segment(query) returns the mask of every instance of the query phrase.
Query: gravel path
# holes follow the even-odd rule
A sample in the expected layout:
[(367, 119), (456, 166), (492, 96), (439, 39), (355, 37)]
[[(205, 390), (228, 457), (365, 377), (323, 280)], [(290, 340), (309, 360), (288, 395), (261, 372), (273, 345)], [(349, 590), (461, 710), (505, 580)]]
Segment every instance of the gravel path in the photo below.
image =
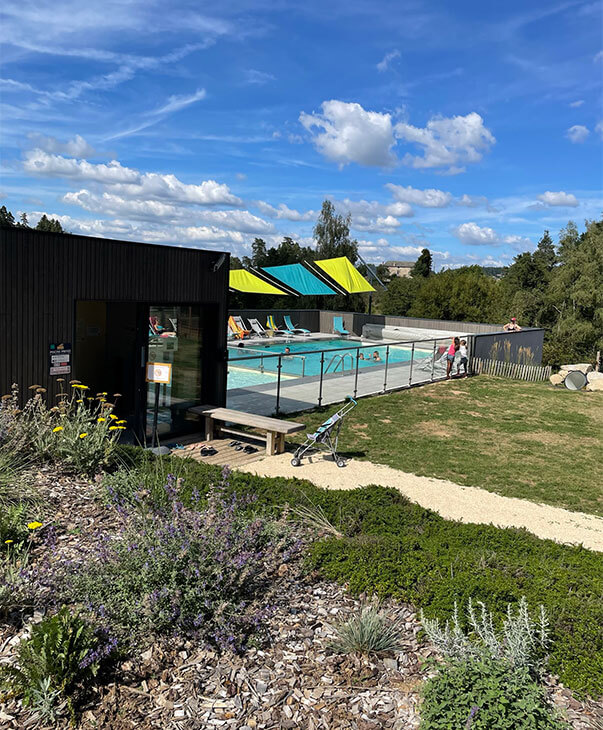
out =
[(334, 462), (320, 455), (305, 459), (301, 467), (291, 467), (291, 453), (271, 457), (240, 467), (244, 471), (262, 476), (296, 477), (306, 479), (321, 487), (329, 489), (352, 489), (372, 484), (396, 488), (412, 501), (437, 512), (444, 518), (466, 522), (492, 524), (502, 527), (517, 527), (526, 529), (539, 537), (569, 544), (582, 544), (589, 549), (603, 552), (603, 518), (519, 499), (506, 497), (475, 487), (461, 486), (449, 481), (413, 475), (382, 465), (377, 465), (367, 461), (349, 460), (345, 468), (338, 468)]

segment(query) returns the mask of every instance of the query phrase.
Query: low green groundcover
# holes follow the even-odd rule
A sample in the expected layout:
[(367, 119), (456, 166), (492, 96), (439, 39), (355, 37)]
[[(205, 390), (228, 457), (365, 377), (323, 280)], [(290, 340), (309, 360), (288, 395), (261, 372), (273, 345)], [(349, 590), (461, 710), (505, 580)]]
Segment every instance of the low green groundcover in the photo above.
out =
[[(324, 578), (347, 583), (353, 593), (367, 591), (413, 603), (431, 617), (450, 618), (455, 602), (464, 607), (470, 598), (483, 601), (496, 616), (502, 617), (509, 603), (517, 603), (523, 594), (532, 609), (543, 603), (550, 621), (552, 645), (549, 667), (567, 686), (578, 692), (599, 696), (603, 693), (603, 555), (580, 547), (573, 547), (538, 538), (523, 530), (453, 522), (408, 501), (396, 490), (373, 486), (351, 491), (320, 489), (305, 481), (276, 478), (261, 478), (233, 471), (230, 480), (231, 488), (240, 493), (255, 494), (260, 505), (280, 510), (283, 505), (318, 505), (345, 537), (341, 539), (329, 538), (315, 542), (308, 556), (308, 568), (317, 570)], [(154, 462), (140, 449), (121, 450), (121, 458), (138, 466), (139, 483), (150, 489), (170, 471), (181, 477), (185, 499), (195, 490), (204, 493), (209, 483), (219, 478), (219, 468), (175, 457)]]

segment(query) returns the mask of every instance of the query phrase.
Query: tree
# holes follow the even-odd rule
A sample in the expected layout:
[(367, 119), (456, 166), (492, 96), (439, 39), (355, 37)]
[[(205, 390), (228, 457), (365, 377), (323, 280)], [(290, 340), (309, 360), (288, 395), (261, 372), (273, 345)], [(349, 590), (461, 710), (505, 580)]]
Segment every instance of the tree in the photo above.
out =
[(419, 278), (418, 277), (426, 278), (432, 274), (432, 256), (430, 252), (427, 248), (424, 248), (414, 265), (410, 273), (411, 277)]
[(4, 226), (15, 227), (15, 220), (13, 214), (3, 205), (0, 209), (0, 226)]
[(52, 232), (64, 232), (59, 220), (55, 219), (48, 219), (44, 213), (36, 226), (36, 230)]
[(406, 316), (410, 310), (413, 304), (420, 287), (420, 280), (415, 278), (403, 277), (394, 276), (387, 286), (386, 291), (379, 297), (379, 307), (382, 314), (396, 316)]
[(533, 257), (534, 262), (543, 270), (551, 272), (557, 261), (557, 256), (554, 244), (548, 230), (545, 231), (537, 246), (537, 250), (534, 252)]
[(354, 265), (358, 256), (358, 246), (357, 241), (350, 238), (350, 230), (351, 218), (350, 213), (346, 216), (336, 214), (334, 205), (331, 201), (325, 200), (313, 231), (313, 235), (316, 242), (316, 254), (318, 259), (346, 256)]
[(230, 255), (230, 270), (235, 270), (242, 269), (243, 265), (241, 260), (239, 257)]
[(24, 228), (29, 228), (29, 224), (27, 214), (26, 212), (22, 212), (20, 215), (20, 222), (16, 224), (17, 227)]

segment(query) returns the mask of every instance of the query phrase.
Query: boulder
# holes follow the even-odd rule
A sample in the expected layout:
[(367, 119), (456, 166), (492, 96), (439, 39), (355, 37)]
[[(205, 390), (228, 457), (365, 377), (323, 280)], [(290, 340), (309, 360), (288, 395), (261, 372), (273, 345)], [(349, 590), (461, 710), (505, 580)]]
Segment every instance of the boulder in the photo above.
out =
[(588, 383), (587, 382), (586, 389), (588, 391), (599, 391), (603, 392), (603, 379), (597, 379), (593, 381)]
[(603, 379), (603, 372), (596, 371), (592, 371), (587, 374), (587, 380), (589, 383), (594, 381)]
[(551, 375), (549, 379), (551, 383), (555, 386), (562, 385), (564, 381), (565, 377), (565, 375), (558, 373), (560, 374), (555, 374)]
[(580, 363), (576, 364), (570, 364), (561, 366), (560, 371), (566, 373), (572, 371), (577, 370), (585, 374), (590, 373), (593, 369), (591, 365), (586, 363)]

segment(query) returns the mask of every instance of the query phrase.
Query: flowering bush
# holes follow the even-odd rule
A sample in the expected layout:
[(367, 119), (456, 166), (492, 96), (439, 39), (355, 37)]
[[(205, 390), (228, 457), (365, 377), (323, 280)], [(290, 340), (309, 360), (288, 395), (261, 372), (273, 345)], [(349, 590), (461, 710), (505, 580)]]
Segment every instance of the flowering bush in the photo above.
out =
[(66, 701), (72, 717), (74, 713), (74, 697), (85, 690), (90, 681), (97, 676), (102, 663), (112, 654), (116, 647), (116, 641), (108, 637), (105, 631), (96, 629), (77, 615), (72, 615), (67, 607), (63, 607), (56, 615), (46, 618), (32, 628), (31, 637), (22, 641), (17, 651), (18, 657), (17, 666), (3, 666), (0, 670), (0, 680), (7, 696), (21, 696), (25, 704), (44, 711), (48, 719), (53, 720), (55, 706), (61, 701)]
[[(124, 519), (123, 531), (117, 536), (99, 536), (97, 554), (92, 563), (88, 560), (59, 568), (60, 575), (50, 579), (58, 584), (63, 600), (83, 605), (100, 617), (121, 640), (145, 644), (156, 634), (197, 634), (217, 646), (243, 649), (249, 635), (260, 628), (267, 607), (266, 600), (270, 579), (275, 576), (278, 568), (300, 549), (301, 545), (286, 527), (285, 518), (276, 523), (250, 513), (250, 500), (234, 496), (226, 497), (228, 470), (224, 471), (222, 482), (211, 487), (204, 509), (186, 508), (178, 499), (174, 477), (170, 476), (165, 486), (166, 506), (153, 511), (147, 510), (142, 503), (136, 510), (117, 499), (116, 505)], [(201, 500), (199, 495), (193, 495), (193, 502)]]
[(56, 405), (49, 406), (45, 399), (45, 389), (38, 386), (30, 386), (33, 393), (21, 411), (18, 404), (18, 390), (15, 385), (11, 394), (3, 398), (2, 417), (0, 421), (0, 436), (20, 444), (22, 449), (28, 451), (37, 459), (51, 461), (67, 471), (90, 475), (109, 462), (120, 434), (126, 428), (124, 420), (120, 420), (113, 412), (115, 404), (108, 402), (106, 393), (99, 393), (94, 397), (88, 394), (88, 387), (76, 381), (70, 381), (71, 393), (60, 390)]

